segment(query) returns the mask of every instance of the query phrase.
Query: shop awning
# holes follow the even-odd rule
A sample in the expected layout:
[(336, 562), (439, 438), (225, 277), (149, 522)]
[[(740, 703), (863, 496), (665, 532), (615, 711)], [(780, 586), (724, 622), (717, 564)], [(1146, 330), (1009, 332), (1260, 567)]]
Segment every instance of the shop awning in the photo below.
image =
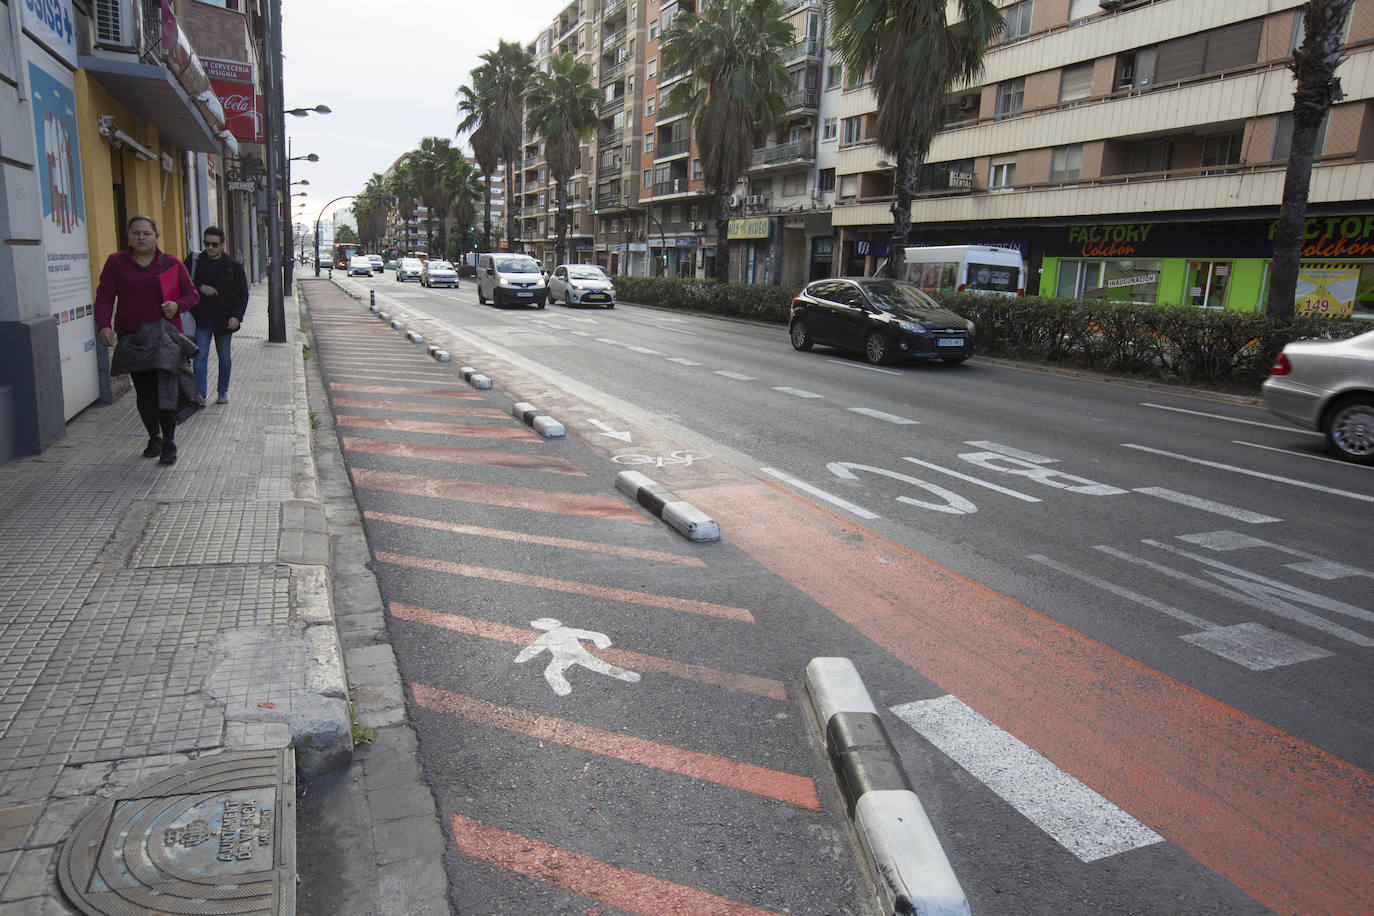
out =
[(221, 152), (221, 143), (185, 92), (166, 68), (128, 60), (118, 60), (80, 55), (77, 63), (106, 88), (112, 96), (128, 109), (155, 126), (164, 141), (184, 150), (212, 153)]

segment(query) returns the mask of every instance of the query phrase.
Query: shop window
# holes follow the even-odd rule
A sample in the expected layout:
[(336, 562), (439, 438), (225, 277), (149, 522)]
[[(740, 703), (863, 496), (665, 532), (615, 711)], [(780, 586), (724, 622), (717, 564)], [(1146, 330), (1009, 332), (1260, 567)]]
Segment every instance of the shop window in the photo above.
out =
[(1073, 144), (1065, 146), (1055, 147), (1051, 151), (1050, 181), (1056, 181), (1076, 180), (1080, 177), (1082, 162), (1082, 144)]
[(1033, 0), (1020, 0), (1020, 2), (1014, 3), (1002, 10), (1005, 22), (1002, 38), (1006, 41), (1012, 41), (1029, 33), (1031, 28)]
[(1225, 309), (1231, 275), (1232, 265), (1230, 261), (1212, 262), (1201, 262), (1195, 261), (1190, 263), (1185, 301), (1196, 307), (1214, 309)]
[(1157, 260), (1117, 260), (1095, 261), (1064, 260), (1060, 262), (1055, 294), (1060, 297), (1098, 299), (1114, 302), (1127, 302), (1139, 304), (1155, 304), (1158, 300), (1158, 284), (1162, 263)]
[[(1303, 261), (1299, 266), (1294, 309), (1296, 314), (1321, 314), (1337, 316), (1351, 316), (1367, 320), (1374, 317), (1374, 262), (1361, 262)], [(1260, 302), (1266, 302), (1270, 263), (1266, 270), (1265, 290)]]
[(1024, 78), (1020, 77), (1000, 83), (997, 88), (995, 119), (1003, 119), (1021, 114), (1024, 97), (1025, 85)]

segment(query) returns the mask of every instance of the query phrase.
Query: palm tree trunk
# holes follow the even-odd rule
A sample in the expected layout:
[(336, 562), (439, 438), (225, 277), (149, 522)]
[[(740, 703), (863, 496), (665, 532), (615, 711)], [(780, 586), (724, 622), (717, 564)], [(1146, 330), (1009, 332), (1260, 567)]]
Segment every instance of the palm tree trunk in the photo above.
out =
[(508, 158), (505, 164), (505, 193), (507, 202), (506, 211), (506, 236), (507, 250), (514, 251), (515, 239), (515, 216), (511, 203), (514, 184), (514, 168), (513, 161)]
[[(487, 252), (491, 251), (492, 215), (492, 176), (484, 171), (485, 194), (483, 232), (483, 251)], [(505, 207), (508, 212), (511, 207), (508, 188), (505, 195)]]
[(1281, 207), (1275, 230), (1274, 250), (1266, 312), (1273, 317), (1286, 321), (1293, 317), (1300, 257), (1304, 239), (1306, 215), (1316, 143), (1321, 124), (1331, 106), (1335, 89), (1334, 72), (1340, 61), (1340, 36), (1354, 0), (1309, 0), (1303, 16), (1307, 34), (1292, 66), (1299, 80), (1294, 95), (1293, 130)]
[(555, 265), (566, 263), (570, 260), (566, 256), (566, 243), (569, 219), (566, 183), (559, 180), (556, 184)]
[(714, 280), (723, 283), (729, 282), (729, 263), (730, 257), (728, 237), (729, 211), (728, 203), (729, 191), (717, 191), (716, 196), (716, 257), (714, 267)]
[(892, 233), (889, 242), (885, 274), (888, 278), (899, 279), (904, 275), (905, 248), (909, 237), (911, 222), (911, 206), (920, 166), (920, 157), (912, 150), (903, 150), (897, 154), (897, 166), (894, 178), (894, 199), (891, 211), (893, 218)]

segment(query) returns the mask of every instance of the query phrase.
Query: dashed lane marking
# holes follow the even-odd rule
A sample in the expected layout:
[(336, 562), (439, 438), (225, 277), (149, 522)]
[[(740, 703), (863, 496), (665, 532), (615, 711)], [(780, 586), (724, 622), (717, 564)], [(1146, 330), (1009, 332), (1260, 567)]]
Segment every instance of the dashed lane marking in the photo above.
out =
[(511, 531), (368, 510), (364, 510), (363, 515), (365, 519), (442, 531), (468, 536), (485, 537), (514, 541), (522, 543), (599, 553), (626, 558), (704, 568), (706, 564), (700, 557), (672, 554), (667, 552), (533, 534), (527, 532)]
[(359, 468), (353, 468), (349, 471), (357, 487), (431, 498), (486, 505), (494, 505), (553, 514), (578, 516), (647, 525), (654, 524), (644, 514), (621, 499), (577, 494), (513, 486), (496, 486), (486, 483), (472, 482)]
[(608, 904), (620, 910), (645, 916), (668, 914), (710, 913), (716, 916), (778, 916), (771, 911), (736, 902), (704, 891), (619, 867), (530, 838), (489, 826), (458, 814), (450, 814), (450, 821), (457, 848), (466, 856)]
[(754, 616), (744, 608), (608, 586), (601, 586), (573, 580), (558, 579), (519, 572), (381, 551), (376, 551), (373, 556), (379, 562), (469, 578), (474, 578), (604, 600), (657, 608), (746, 623), (754, 623)]
[(1234, 520), (1251, 524), (1262, 524), (1282, 521), (1282, 519), (1238, 508), (1203, 498), (1159, 487), (1137, 488), (1133, 491), (1158, 498), (1166, 501), (1230, 518)]
[[(641, 671), (661, 674), (706, 685), (754, 695), (782, 702), (787, 700), (786, 688), (781, 681), (731, 672), (621, 649), (608, 648), (590, 650), (596, 656), (616, 665)], [(516, 645), (526, 645), (531, 637), (531, 630), (476, 619), (456, 614), (432, 610), (398, 602), (388, 602), (388, 610), (394, 618), (433, 626), (468, 635)]]
[(918, 425), (920, 421), (913, 420), (870, 408), (856, 407), (852, 407), (847, 410), (861, 415), (880, 420), (897, 425)]
[(807, 399), (819, 399), (824, 397), (822, 395), (795, 388), (786, 386), (774, 387), (773, 390), (800, 398)]
[(1374, 495), (1352, 492), (1277, 475), (1273, 475), (1237, 466), (1214, 462), (1169, 451), (1156, 449), (1132, 443), (1123, 443), (1122, 447), (1160, 456), (1173, 458), (1190, 463), (1274, 482), (1367, 502), (1374, 502)]
[(336, 427), (353, 427), (398, 432), (424, 433), (481, 438), (516, 440), (539, 440), (538, 435), (523, 427), (448, 423), (373, 417), (361, 417), (349, 415), (336, 415)]
[(415, 701), (420, 707), (478, 724), (520, 734), (630, 763), (679, 774), (813, 810), (820, 808), (814, 783), (810, 778), (736, 761), (722, 756), (677, 747), (510, 707), (503, 707), (478, 698), (416, 683), (411, 686)]
[(345, 451), (385, 455), (391, 457), (493, 467), (501, 467), (538, 472), (556, 473), (585, 477), (585, 473), (570, 461), (544, 455), (397, 442), (364, 438), (342, 437), (341, 442)]

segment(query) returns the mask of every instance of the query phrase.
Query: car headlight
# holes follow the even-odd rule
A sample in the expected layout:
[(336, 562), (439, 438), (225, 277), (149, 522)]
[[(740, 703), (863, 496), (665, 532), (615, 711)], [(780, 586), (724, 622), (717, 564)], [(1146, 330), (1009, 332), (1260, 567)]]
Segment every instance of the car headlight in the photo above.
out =
[(926, 328), (922, 325), (914, 322), (904, 321), (899, 321), (898, 326), (903, 330), (914, 334), (923, 335), (927, 333)]
[(499, 280), (500, 285), (507, 286), (511, 285), (511, 281), (505, 277), (501, 277)]
[(965, 324), (968, 332), (971, 336), (975, 330), (975, 324), (973, 321), (965, 319)]

